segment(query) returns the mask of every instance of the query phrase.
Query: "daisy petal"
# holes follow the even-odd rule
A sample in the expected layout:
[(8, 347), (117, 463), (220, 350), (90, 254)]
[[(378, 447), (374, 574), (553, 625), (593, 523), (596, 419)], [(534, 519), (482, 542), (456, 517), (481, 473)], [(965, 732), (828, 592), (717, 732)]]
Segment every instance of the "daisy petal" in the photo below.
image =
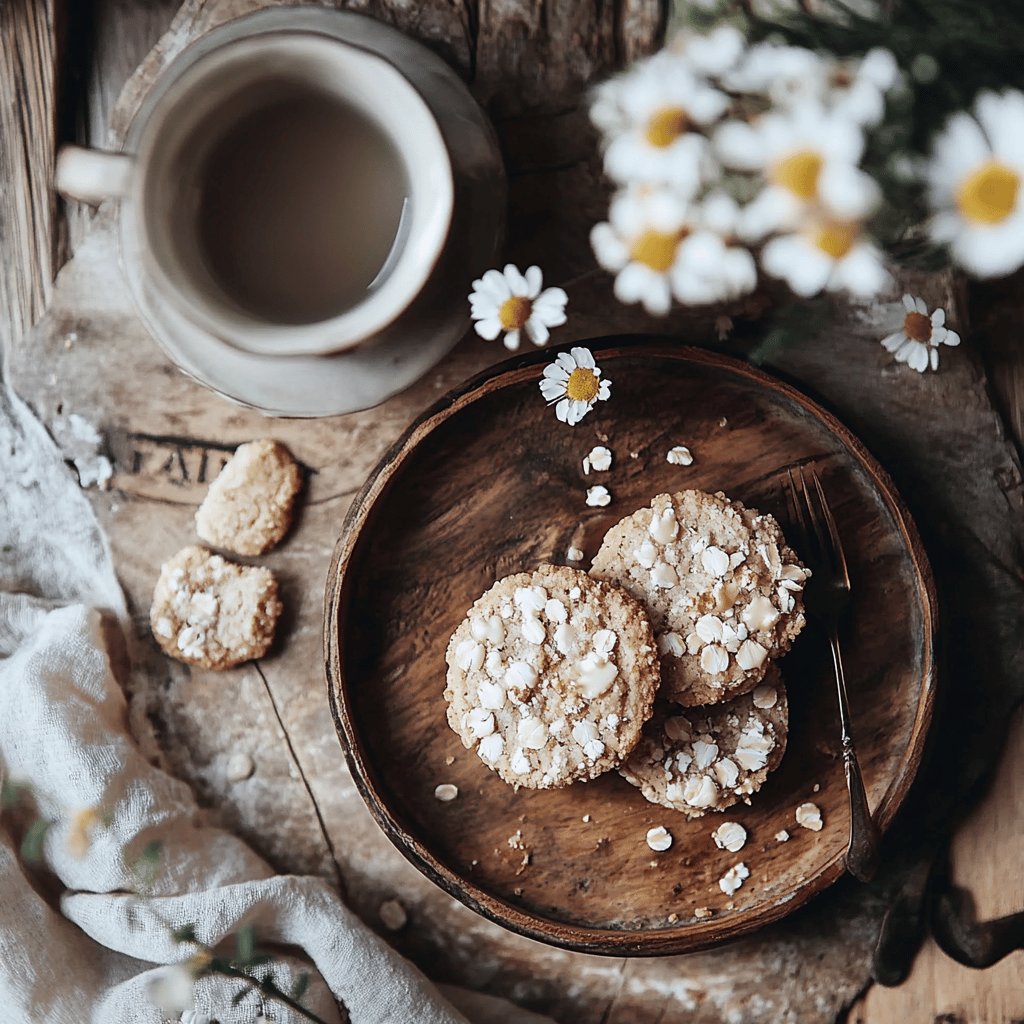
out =
[(593, 355), (588, 349), (581, 347), (573, 347), (570, 351), (573, 358), (577, 366), (586, 368), (593, 369), (596, 365)]
[(526, 279), (520, 272), (516, 266), (512, 264), (506, 264), (503, 273), (513, 296), (521, 297), (525, 297), (530, 289)]
[(508, 283), (502, 273), (495, 269), (491, 269), (484, 274), (481, 280), (481, 290), (485, 290), (492, 295), (499, 304), (511, 297), (512, 293)]
[[(565, 371), (567, 375), (572, 373), (577, 367), (577, 363), (572, 354), (565, 352), (560, 352), (556, 358), (557, 364)], [(566, 375), (566, 380), (569, 378)]]
[(945, 311), (941, 308), (937, 308), (931, 315), (931, 322), (934, 327), (940, 327), (944, 325), (945, 321)]
[(538, 266), (534, 265), (527, 268), (525, 274), (525, 278), (528, 288), (527, 297), (531, 298), (537, 298), (540, 293), (543, 281), (543, 277), (542, 272)]
[(905, 309), (909, 312), (916, 312), (916, 302), (914, 297), (908, 293), (905, 293), (902, 298), (902, 302)]
[(943, 341), (944, 344), (952, 347), (958, 346), (961, 341), (960, 335), (958, 333), (951, 330), (947, 330), (946, 335)]
[(492, 341), (496, 339), (502, 330), (502, 325), (496, 317), (491, 319), (484, 319), (474, 322), (474, 328), (477, 334), (485, 340)]
[(550, 336), (549, 330), (537, 316), (531, 316), (527, 321), (524, 328), (526, 334), (536, 346), (541, 346), (545, 345)]
[(546, 401), (553, 402), (565, 396), (565, 385), (557, 382), (549, 380), (542, 380), (540, 383), (540, 389), (542, 394)]
[(569, 417), (570, 401), (568, 398), (564, 398), (555, 405), (555, 414), (558, 420), (562, 422), (569, 422), (568, 415)]
[(927, 315), (928, 313), (927, 305), (923, 299), (919, 297), (915, 301), (916, 311), (923, 315)]
[(939, 352), (937, 348), (932, 348), (929, 353), (929, 359), (932, 371), (937, 371), (939, 362)]
[(520, 343), (520, 330), (513, 330), (507, 332), (503, 340), (504, 347), (510, 351), (514, 351), (518, 350)]
[(881, 340), (881, 344), (885, 349), (891, 353), (896, 351), (908, 340), (906, 335), (902, 330), (889, 335)]

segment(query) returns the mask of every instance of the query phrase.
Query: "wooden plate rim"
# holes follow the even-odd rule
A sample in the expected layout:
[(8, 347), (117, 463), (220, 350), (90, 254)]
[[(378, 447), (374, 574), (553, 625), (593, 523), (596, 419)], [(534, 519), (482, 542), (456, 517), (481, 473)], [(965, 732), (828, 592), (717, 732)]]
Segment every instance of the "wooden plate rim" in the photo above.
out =
[(871, 478), (898, 525), (915, 570), (923, 608), (923, 639), (922, 690), (911, 736), (897, 775), (891, 780), (874, 815), (884, 833), (906, 797), (921, 761), (935, 700), (935, 640), (938, 624), (937, 601), (932, 571), (914, 521), (889, 476), (861, 442), (833, 414), (792, 385), (741, 360), (712, 351), (668, 342), (666, 338), (609, 336), (557, 346), (496, 364), (454, 389), (419, 416), (385, 454), (351, 504), (328, 570), (325, 594), (324, 638), (325, 670), (330, 707), (349, 770), (372, 815), (394, 846), (431, 881), (485, 918), (526, 937), (574, 951), (611, 956), (658, 956), (700, 951), (750, 933), (784, 917), (833, 884), (845, 872), (841, 851), (791, 894), (731, 919), (698, 921), (659, 930), (593, 928), (552, 920), (526, 911), (484, 891), (440, 862), (394, 815), (379, 792), (376, 773), (361, 751), (344, 684), (338, 628), (340, 610), (347, 586), (346, 571), (370, 512), (406, 459), (434, 429), (484, 395), (538, 376), (537, 366), (548, 363), (557, 352), (582, 344), (610, 359), (637, 354), (705, 365), (753, 382), (797, 404), (824, 425), (861, 464)]

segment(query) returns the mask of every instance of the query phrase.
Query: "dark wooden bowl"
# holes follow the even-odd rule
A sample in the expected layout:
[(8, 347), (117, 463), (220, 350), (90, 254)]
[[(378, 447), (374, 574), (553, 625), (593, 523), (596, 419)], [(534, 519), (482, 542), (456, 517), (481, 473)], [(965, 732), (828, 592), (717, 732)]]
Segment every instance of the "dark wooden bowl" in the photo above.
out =
[[(936, 603), (930, 570), (915, 527), (885, 472), (840, 422), (797, 390), (741, 362), (668, 342), (607, 339), (590, 343), (613, 393), (575, 428), (558, 423), (536, 384), (552, 350), (513, 360), (462, 386), (421, 417), (389, 452), (353, 503), (334, 555), (326, 590), (325, 650), (330, 702), (352, 775), (378, 823), (403, 854), (443, 889), (483, 915), (519, 933), (573, 950), (616, 955), (654, 955), (698, 950), (752, 931), (795, 910), (842, 875), (848, 816), (834, 687), (823, 638), (808, 629), (782, 664), (791, 704), (789, 747), (781, 766), (750, 804), (694, 821), (650, 803), (615, 773), (561, 790), (513, 792), (445, 724), (445, 644), (470, 605), (496, 578), (546, 562), (563, 562), (570, 540), (585, 550), (587, 567), (608, 527), (661, 492), (693, 487), (724, 492), (790, 523), (783, 484), (787, 467), (813, 462), (821, 474), (848, 551), (854, 598), (844, 637), (854, 730), (871, 805), (884, 830), (904, 799), (919, 763), (932, 710)], [(723, 819), (742, 822), (750, 836), (739, 855), (716, 849), (710, 834)], [(580, 460), (598, 442), (614, 452), (612, 471), (584, 478)], [(821, 806), (826, 828), (817, 834), (796, 826), (793, 810), (806, 799)], [(738, 860), (747, 863), (751, 877), (732, 898), (722, 895), (717, 880)], [(653, 854), (644, 838), (653, 825), (666, 825), (676, 838), (669, 852)], [(586, 487), (599, 481), (614, 499), (605, 510), (584, 505)], [(668, 464), (664, 455), (676, 443), (690, 446), (696, 462), (688, 468)], [(455, 783), (459, 798), (444, 804), (433, 797), (438, 783)], [(518, 830), (531, 859), (508, 843)], [(781, 844), (773, 836), (784, 828), (792, 838)]]

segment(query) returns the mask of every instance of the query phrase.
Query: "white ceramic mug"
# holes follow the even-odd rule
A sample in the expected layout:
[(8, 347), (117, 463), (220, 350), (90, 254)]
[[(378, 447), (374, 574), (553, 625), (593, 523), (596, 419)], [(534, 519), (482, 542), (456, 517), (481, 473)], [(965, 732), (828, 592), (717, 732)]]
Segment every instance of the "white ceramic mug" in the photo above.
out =
[[(128, 153), (108, 153), (68, 147), (59, 153), (55, 185), (62, 194), (92, 203), (111, 197), (120, 201), (122, 260), (138, 302), (143, 291), (155, 292), (209, 337), (244, 351), (265, 356), (325, 355), (349, 349), (379, 334), (419, 297), (445, 248), (451, 226), (456, 186), (448, 146), (432, 109), (399, 68), (378, 54), (319, 33), (282, 28), (255, 34), (237, 33), (166, 70), (127, 139)], [(375, 279), (355, 299), (327, 315), (289, 316), (286, 321), (250, 307), (223, 284), (203, 248), (199, 198), (209, 157), (236, 126), (282, 94), (326, 98), (373, 125), (401, 167), (406, 192), (394, 239)], [(348, 266), (323, 267), (324, 274), (346, 275)], [(337, 180), (338, 189), (353, 188), (349, 181)], [(322, 169), (313, 166), (305, 169), (314, 178)]]

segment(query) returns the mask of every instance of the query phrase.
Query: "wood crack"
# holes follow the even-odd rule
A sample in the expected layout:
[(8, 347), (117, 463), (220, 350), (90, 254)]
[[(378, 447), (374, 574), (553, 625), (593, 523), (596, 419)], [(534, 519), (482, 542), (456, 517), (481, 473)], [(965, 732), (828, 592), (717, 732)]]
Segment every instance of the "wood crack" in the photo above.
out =
[(259, 662), (252, 663), (262, 682), (286, 743), (290, 757), (295, 765), (302, 783), (311, 801), (321, 833), (328, 850), (335, 872), (335, 880), (342, 899), (347, 902), (347, 889), (337, 854), (318, 803), (303, 768), (266, 676)]

